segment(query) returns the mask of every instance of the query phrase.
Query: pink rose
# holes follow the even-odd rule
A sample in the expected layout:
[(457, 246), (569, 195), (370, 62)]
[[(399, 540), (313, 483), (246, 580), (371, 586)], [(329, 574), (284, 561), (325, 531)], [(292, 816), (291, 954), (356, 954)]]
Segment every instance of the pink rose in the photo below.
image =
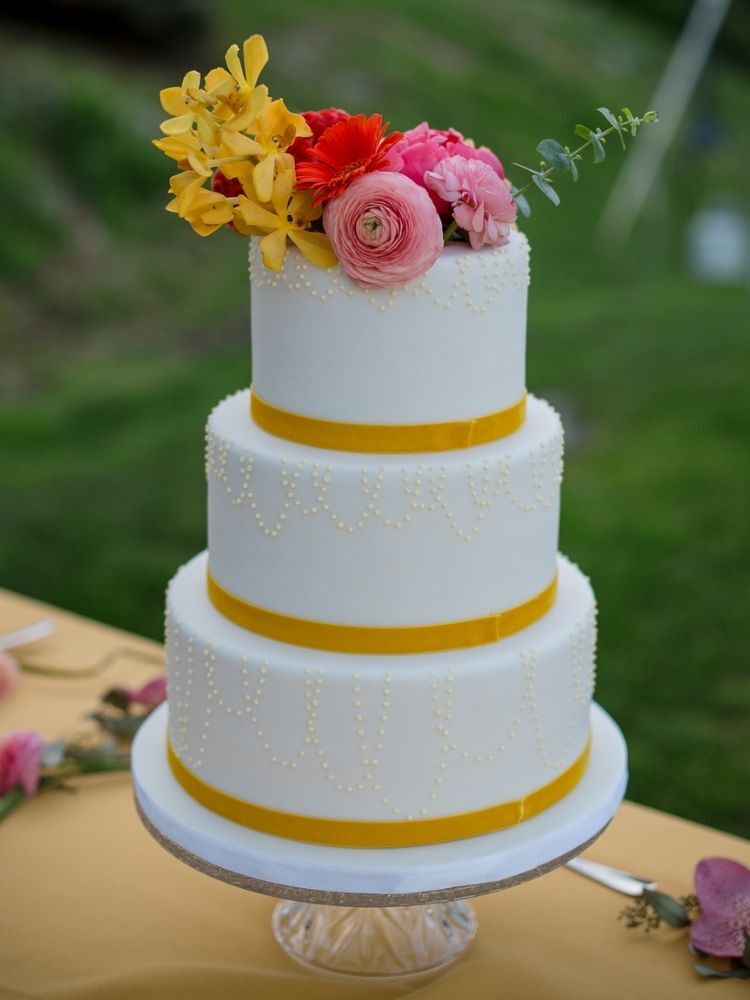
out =
[(31, 730), (19, 730), (8, 733), (0, 739), (0, 796), (20, 785), (29, 797), (36, 792), (40, 776), (40, 764), (45, 745), (44, 739), (38, 732)]
[(401, 285), (424, 273), (433, 265), (443, 246), (443, 233), (440, 219), (426, 191), (403, 174), (377, 170), (362, 176), (347, 187), (342, 194), (327, 203), (323, 216), (324, 228), (346, 273), (361, 286), (374, 288)]
[(13, 693), (17, 685), (19, 677), (19, 668), (17, 660), (10, 654), (6, 651), (0, 650), (0, 700), (7, 698)]
[[(422, 187), (428, 187), (425, 183), (425, 173), (433, 170), (439, 162), (452, 156), (460, 156), (469, 160), (480, 160), (488, 164), (502, 180), (505, 176), (503, 166), (495, 154), (487, 147), (476, 148), (459, 132), (453, 129), (441, 130), (431, 128), (425, 122), (404, 133), (403, 137), (393, 148), (393, 152), (401, 156), (403, 163), (400, 171)], [(428, 193), (440, 215), (446, 217), (450, 215), (450, 205), (433, 190), (428, 188)]]
[(467, 231), (472, 248), (478, 249), (484, 245), (500, 246), (508, 242), (509, 226), (516, 220), (516, 206), (508, 186), (486, 162), (479, 160), (468, 160), (461, 156), (454, 156), (443, 160), (425, 176), (426, 185), (452, 206), (454, 219), (459, 227)]

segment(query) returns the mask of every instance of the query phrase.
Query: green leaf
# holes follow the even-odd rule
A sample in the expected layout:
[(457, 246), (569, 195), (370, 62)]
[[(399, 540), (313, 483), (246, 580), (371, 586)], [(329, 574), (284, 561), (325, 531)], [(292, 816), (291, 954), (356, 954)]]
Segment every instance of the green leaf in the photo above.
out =
[(750, 968), (742, 967), (738, 967), (728, 970), (718, 970), (706, 965), (697, 964), (693, 967), (699, 974), (705, 977), (709, 977), (725, 979), (731, 978), (746, 979), (750, 979)]
[(547, 163), (559, 169), (568, 171), (570, 167), (570, 159), (563, 146), (555, 140), (551, 139), (545, 139), (540, 142), (536, 148), (539, 153)]
[(642, 117), (642, 121), (649, 123), (655, 123), (659, 121), (659, 117), (658, 112), (654, 111), (647, 111)]
[(519, 192), (519, 190), (514, 184), (511, 188), (511, 193), (516, 203), (518, 210), (523, 216), (528, 218), (531, 214), (531, 208), (525, 196)]
[(597, 133), (592, 132), (590, 138), (593, 150), (593, 156), (594, 164), (603, 161), (606, 157), (604, 142)]
[(578, 180), (579, 175), (577, 166), (575, 161), (573, 158), (569, 157), (568, 161), (572, 180), (575, 182)]
[(531, 168), (519, 163), (515, 162), (514, 161), (513, 165), (533, 175), (540, 173), (538, 170)]
[(690, 919), (684, 906), (674, 898), (662, 892), (651, 890), (644, 890), (644, 896), (656, 913), (671, 926), (680, 928), (690, 926)]
[(586, 140), (590, 140), (592, 135), (592, 130), (588, 127), (581, 124), (577, 124), (574, 130), (574, 134)]
[[(68, 758), (75, 763), (80, 773), (96, 773), (102, 771), (108, 771), (127, 770), (130, 765), (130, 753), (113, 753), (108, 749), (86, 747), (73, 745), (69, 745), (67, 751)], [(128, 716), (115, 720), (115, 726), (110, 730), (122, 739), (131, 739), (147, 716)], [(94, 717), (99, 713), (93, 713), (90, 717)], [(116, 729), (119, 723), (120, 729)], [(100, 720), (95, 719), (101, 724)]]
[[(104, 731), (111, 734), (120, 739), (132, 740), (145, 717), (141, 715), (124, 714), (117, 716), (98, 711), (89, 714), (89, 718), (96, 722)], [(80, 760), (81, 748), (69, 748), (69, 755), (76, 760)]]
[(602, 107), (597, 109), (605, 118), (608, 122), (616, 131), (621, 143), (622, 149), (625, 150), (626, 146), (622, 132), (622, 125), (616, 116), (609, 109)]
[(0, 822), (4, 819), (19, 806), (24, 800), (26, 796), (22, 788), (17, 786), (2, 796), (0, 796)]
[(558, 194), (549, 182), (541, 174), (533, 174), (532, 180), (542, 193), (557, 207), (560, 203), (560, 199)]
[(65, 741), (61, 739), (49, 743), (45, 746), (40, 764), (45, 767), (59, 767), (63, 760), (65, 749)]
[(628, 128), (632, 137), (636, 136), (638, 129), (638, 125), (630, 108), (624, 106), (622, 112), (626, 120), (626, 128)]

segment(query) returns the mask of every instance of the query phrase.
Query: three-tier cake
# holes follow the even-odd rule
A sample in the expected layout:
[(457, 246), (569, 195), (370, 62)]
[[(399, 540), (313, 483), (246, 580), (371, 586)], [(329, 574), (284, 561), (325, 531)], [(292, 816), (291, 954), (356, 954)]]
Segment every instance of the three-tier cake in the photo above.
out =
[(202, 805), (247, 827), (294, 839), (343, 846), (406, 846), (464, 838), (516, 824), (555, 803), (574, 787), (586, 768), (595, 655), (595, 601), (587, 579), (557, 551), (563, 432), (557, 412), (525, 389), (526, 303), (529, 271), (527, 239), (513, 227), (506, 244), (475, 249), (451, 242), (425, 274), (396, 287), (364, 288), (340, 267), (313, 267), (298, 250), (288, 250), (280, 272), (263, 268), (258, 238), (251, 239), (253, 387), (221, 401), (209, 418), (207, 430), (208, 550), (181, 568), (168, 589), (166, 633), (169, 686), (169, 758), (175, 778)]

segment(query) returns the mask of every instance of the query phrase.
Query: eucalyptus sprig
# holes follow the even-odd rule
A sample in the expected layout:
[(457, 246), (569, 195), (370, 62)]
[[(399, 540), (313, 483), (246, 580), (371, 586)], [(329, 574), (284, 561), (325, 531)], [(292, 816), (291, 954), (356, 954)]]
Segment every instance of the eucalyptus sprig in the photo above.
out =
[(532, 212), (524, 193), (534, 185), (556, 206), (560, 204), (560, 198), (551, 176), (556, 170), (569, 173), (574, 183), (578, 180), (578, 163), (582, 160), (584, 152), (591, 146), (594, 165), (606, 159), (606, 143), (608, 138), (616, 133), (624, 150), (626, 146), (625, 134), (635, 137), (641, 125), (659, 122), (658, 113), (650, 110), (641, 116), (635, 116), (629, 108), (623, 108), (620, 114), (616, 114), (603, 106), (597, 109), (609, 124), (609, 128), (589, 127), (578, 123), (573, 133), (586, 141), (574, 149), (562, 145), (554, 139), (544, 139), (535, 148), (542, 158), (537, 170), (515, 162), (514, 165), (530, 174), (532, 178), (522, 187), (511, 186), (511, 193), (521, 214), (528, 217)]

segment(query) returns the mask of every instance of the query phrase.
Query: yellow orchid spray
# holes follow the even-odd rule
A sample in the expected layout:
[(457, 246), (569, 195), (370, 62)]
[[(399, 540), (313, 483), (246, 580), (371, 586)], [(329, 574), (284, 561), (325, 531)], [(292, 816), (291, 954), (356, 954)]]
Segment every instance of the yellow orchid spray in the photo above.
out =
[(281, 99), (271, 100), (266, 86), (257, 82), (269, 58), (266, 43), (261, 35), (252, 35), (241, 46), (231, 45), (225, 54), (226, 68), (218, 67), (206, 74), (204, 81), (197, 70), (186, 73), (180, 85), (160, 91), (161, 104), (170, 117), (161, 124), (162, 136), (152, 143), (177, 164), (181, 171), (170, 178), (169, 190), (173, 197), (165, 208), (186, 220), (197, 234), (206, 237), (227, 224), (243, 235), (259, 235), (266, 265), (279, 271), (290, 239), (310, 261), (324, 267), (333, 266), (337, 259), (320, 224), (321, 208), (313, 208), (310, 194), (296, 190), (295, 159), (287, 152), (297, 138), (307, 138), (313, 133), (302, 115), (291, 112)]
[(270, 204), (265, 206), (248, 196), (239, 196), (237, 211), (249, 231), (263, 235), (260, 245), (264, 265), (274, 271), (281, 271), (287, 251), (287, 239), (291, 240), (312, 263), (324, 268), (336, 265), (337, 258), (325, 233), (310, 231), (310, 224), (320, 217), (323, 209), (319, 206), (313, 206), (311, 193), (303, 191), (293, 192), (295, 174), (293, 167), (279, 171), (274, 179), (271, 193)]
[(258, 115), (253, 152), (258, 160), (252, 172), (253, 182), (258, 198), (262, 202), (268, 202), (271, 198), (275, 170), (278, 165), (284, 171), (283, 155), (297, 136), (308, 137), (313, 133), (302, 116), (288, 111), (282, 99), (272, 101)]

